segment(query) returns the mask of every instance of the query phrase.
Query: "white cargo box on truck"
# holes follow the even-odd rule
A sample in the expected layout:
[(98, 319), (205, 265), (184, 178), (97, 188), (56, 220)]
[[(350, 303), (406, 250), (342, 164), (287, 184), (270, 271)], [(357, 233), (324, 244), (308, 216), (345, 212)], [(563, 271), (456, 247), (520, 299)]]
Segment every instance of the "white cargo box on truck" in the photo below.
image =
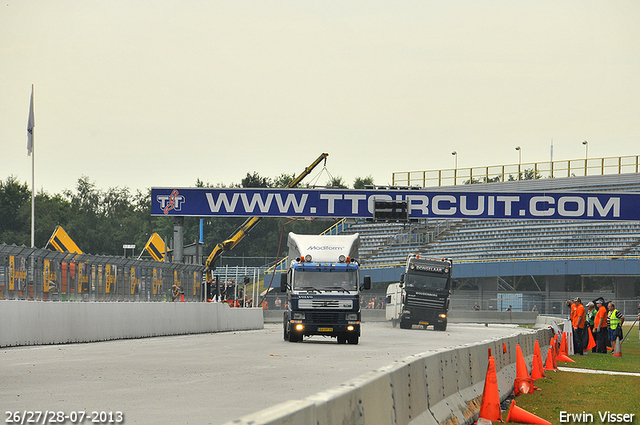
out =
[(339, 257), (343, 255), (344, 257), (357, 258), (360, 243), (359, 234), (347, 235), (308, 235), (289, 233), (288, 239), (289, 259), (304, 258), (310, 254), (312, 262), (338, 262)]

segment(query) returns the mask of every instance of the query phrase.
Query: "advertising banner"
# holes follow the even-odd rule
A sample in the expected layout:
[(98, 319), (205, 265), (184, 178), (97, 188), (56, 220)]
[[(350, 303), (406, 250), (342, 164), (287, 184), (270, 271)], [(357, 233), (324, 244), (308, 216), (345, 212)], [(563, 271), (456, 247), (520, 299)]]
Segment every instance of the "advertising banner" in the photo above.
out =
[(640, 194), (630, 193), (593, 193), (521, 192), (515, 193), (491, 192), (432, 192), (420, 190), (360, 190), (338, 189), (281, 189), (207, 188), (152, 188), (152, 216), (170, 215), (181, 216), (222, 216), (241, 217), (245, 216), (282, 217), (374, 218), (374, 203), (382, 201), (406, 202), (409, 219), (444, 218), (498, 219), (559, 219), (616, 220), (627, 221), (640, 220)]

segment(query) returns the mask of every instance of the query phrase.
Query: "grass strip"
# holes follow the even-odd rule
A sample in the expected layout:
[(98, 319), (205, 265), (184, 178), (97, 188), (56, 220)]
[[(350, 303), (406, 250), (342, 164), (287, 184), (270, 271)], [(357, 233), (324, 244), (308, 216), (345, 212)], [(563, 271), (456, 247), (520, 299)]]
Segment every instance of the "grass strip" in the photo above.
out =
[[(627, 376), (609, 375), (597, 371), (616, 371), (640, 373), (640, 342), (638, 332), (638, 323), (622, 345), (622, 358), (613, 357), (611, 353), (605, 354), (591, 353), (585, 356), (574, 355), (570, 357), (575, 363), (559, 362), (559, 366), (571, 368), (592, 369), (594, 374), (566, 371), (546, 372), (546, 378), (535, 381), (535, 386), (541, 389), (533, 394), (524, 394), (515, 398), (517, 406), (554, 424), (570, 424), (587, 423), (596, 424), (623, 423), (640, 425), (640, 376)], [(625, 335), (632, 324), (628, 324), (623, 327)], [(508, 411), (504, 411), (502, 419), (506, 422)]]

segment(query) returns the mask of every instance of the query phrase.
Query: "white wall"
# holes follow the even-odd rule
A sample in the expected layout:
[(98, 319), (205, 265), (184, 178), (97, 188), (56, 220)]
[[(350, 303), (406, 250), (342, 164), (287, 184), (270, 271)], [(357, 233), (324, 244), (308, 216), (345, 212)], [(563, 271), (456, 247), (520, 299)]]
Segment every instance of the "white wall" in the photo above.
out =
[(247, 309), (231, 308), (226, 304), (219, 303), (117, 302), (51, 302), (8, 300), (0, 300), (0, 347), (11, 346), (50, 344), (99, 341), (117, 339), (239, 330), (262, 329), (264, 324), (261, 309)]

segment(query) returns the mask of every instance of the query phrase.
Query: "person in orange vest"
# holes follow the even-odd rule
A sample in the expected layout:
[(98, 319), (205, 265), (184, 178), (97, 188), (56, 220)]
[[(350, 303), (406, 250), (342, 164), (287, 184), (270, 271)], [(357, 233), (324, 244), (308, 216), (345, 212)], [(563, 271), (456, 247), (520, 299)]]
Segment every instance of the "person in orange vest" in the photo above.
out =
[(566, 303), (566, 305), (569, 310), (569, 320), (573, 323), (574, 314), (575, 314), (576, 307), (572, 301), (573, 300), (567, 300)]
[(607, 310), (604, 306), (604, 300), (600, 297), (596, 302), (597, 312), (594, 323), (594, 329), (596, 336), (596, 353), (607, 353)]
[(573, 306), (576, 306), (573, 317), (572, 324), (573, 330), (573, 334), (574, 350), (575, 354), (583, 355), (583, 350), (586, 345), (583, 340), (584, 330), (585, 325), (586, 313), (583, 305), (580, 298), (576, 297), (574, 300)]

